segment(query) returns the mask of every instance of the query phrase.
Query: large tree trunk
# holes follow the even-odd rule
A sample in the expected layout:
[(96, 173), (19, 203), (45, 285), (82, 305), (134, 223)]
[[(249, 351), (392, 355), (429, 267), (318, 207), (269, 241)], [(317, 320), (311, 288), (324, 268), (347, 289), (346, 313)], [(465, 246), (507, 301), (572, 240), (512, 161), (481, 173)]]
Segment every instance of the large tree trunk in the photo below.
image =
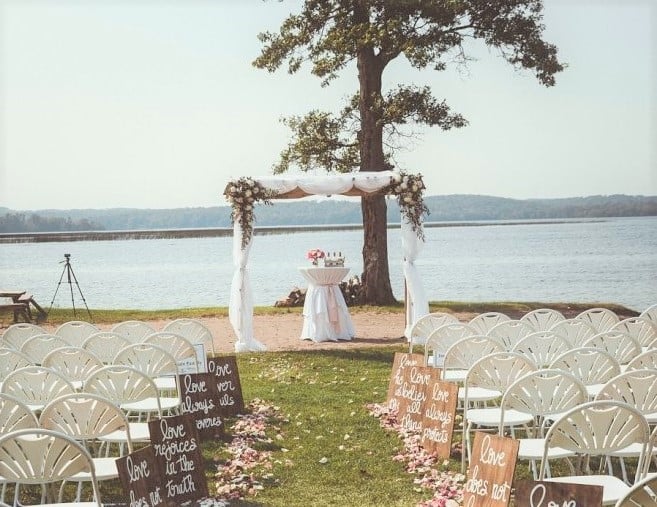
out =
[(381, 195), (369, 197), (362, 197), (361, 203), (364, 228), (362, 291), (362, 303), (376, 305), (391, 305), (396, 303), (392, 290), (390, 282), (387, 243), (387, 218), (385, 197)]
[[(385, 197), (381, 195), (361, 198), (364, 233), (362, 288), (363, 304), (387, 305), (396, 303), (390, 283), (387, 244), (387, 219)], [(372, 48), (361, 48), (357, 60), (360, 88), (360, 98), (359, 109), (361, 120), (361, 129), (359, 138), (360, 152), (360, 171), (381, 171), (386, 169), (383, 147), (383, 132), (380, 120), (380, 107), (375, 106), (376, 101), (381, 99), (381, 80), (383, 67)], [(365, 9), (361, 7), (362, 10), (356, 9), (356, 17), (367, 20)]]

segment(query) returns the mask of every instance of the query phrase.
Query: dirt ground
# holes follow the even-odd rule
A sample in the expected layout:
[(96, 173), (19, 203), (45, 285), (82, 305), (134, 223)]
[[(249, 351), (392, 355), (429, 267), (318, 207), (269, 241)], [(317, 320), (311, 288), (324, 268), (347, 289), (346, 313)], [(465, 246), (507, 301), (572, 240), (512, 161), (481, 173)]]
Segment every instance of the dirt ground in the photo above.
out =
[[(301, 314), (254, 315), (254, 337), (266, 346), (268, 351), (299, 350), (310, 350), (378, 346), (407, 343), (404, 337), (405, 319), (404, 313), (393, 313), (357, 312), (352, 315), (352, 320), (357, 334), (352, 341), (324, 342), (316, 343), (309, 340), (301, 340), (300, 336), (303, 325), (303, 318)], [(223, 353), (235, 352), (236, 337), (227, 317), (218, 318), (202, 318), (198, 319), (211, 330), (215, 340), (215, 351)], [(157, 330), (161, 330), (170, 321), (166, 320), (147, 321)], [(46, 323), (41, 326), (48, 332), (54, 332), (57, 326), (53, 326)], [(109, 330), (113, 325), (97, 324), (103, 330)]]

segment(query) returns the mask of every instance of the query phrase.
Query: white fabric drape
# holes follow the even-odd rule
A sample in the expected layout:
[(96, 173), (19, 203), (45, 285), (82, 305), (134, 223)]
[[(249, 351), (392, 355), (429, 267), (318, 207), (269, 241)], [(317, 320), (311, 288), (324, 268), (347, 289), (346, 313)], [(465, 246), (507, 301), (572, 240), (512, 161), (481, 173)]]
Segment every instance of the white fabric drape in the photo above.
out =
[(346, 193), (355, 188), (366, 193), (370, 193), (380, 190), (390, 184), (390, 178), (394, 174), (391, 170), (372, 173), (359, 173), (319, 176), (307, 176), (303, 175), (280, 177), (265, 177), (256, 179), (261, 185), (282, 195), (298, 188), (308, 195), (337, 195)]
[(249, 275), (247, 266), (250, 249), (251, 241), (242, 249), (242, 229), (238, 220), (235, 219), (233, 237), (233, 262), (235, 270), (231, 286), (231, 292), (229, 306), (229, 319), (237, 337), (235, 352), (263, 351), (267, 348), (253, 337), (253, 299)]
[[(334, 195), (345, 194), (356, 189), (364, 193), (372, 193), (380, 190), (391, 184), (391, 178), (398, 174), (392, 171), (316, 176), (301, 175), (281, 177), (268, 177), (256, 178), (260, 185), (279, 194), (284, 194), (297, 190), (307, 195)], [(231, 294), (229, 306), (229, 319), (238, 338), (234, 348), (238, 352), (267, 350), (265, 346), (253, 337), (253, 299), (247, 266), (251, 240), (242, 250), (242, 230), (237, 220), (234, 225), (233, 250), (233, 259), (235, 271), (231, 286)], [(412, 325), (421, 317), (429, 313), (428, 301), (415, 263), (423, 243), (417, 236), (410, 223), (402, 215), (401, 226), (402, 237), (403, 267), (407, 292), (406, 296), (408, 309), (405, 336), (409, 338)], [(353, 336), (353, 329), (347, 331)]]
[(423, 241), (418, 236), (417, 231), (414, 231), (411, 223), (402, 215), (401, 222), (401, 232), (403, 261), (403, 270), (406, 283), (406, 295), (407, 299), (406, 304), (409, 317), (405, 331), (405, 336), (410, 339), (412, 326), (419, 318), (429, 313), (429, 305), (419, 272), (415, 264), (415, 262), (423, 245)]

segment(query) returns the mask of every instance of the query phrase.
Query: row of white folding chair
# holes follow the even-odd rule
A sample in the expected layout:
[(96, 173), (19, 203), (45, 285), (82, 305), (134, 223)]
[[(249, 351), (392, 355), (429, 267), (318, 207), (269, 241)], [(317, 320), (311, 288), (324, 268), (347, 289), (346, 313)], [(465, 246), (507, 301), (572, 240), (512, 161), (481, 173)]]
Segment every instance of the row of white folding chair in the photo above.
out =
[[(487, 351), (491, 346), (488, 342), (495, 342), (502, 348), (506, 350), (506, 344), (493, 336), (471, 335), (466, 324), (448, 324), (433, 332), (425, 345), (425, 364), (439, 367), (446, 366), (446, 379), (457, 381), (463, 381), (464, 369), (460, 365), (454, 368), (449, 363), (445, 364), (444, 359), (450, 347), (458, 343), (463, 347), (468, 347), (468, 341), (461, 341), (465, 338), (476, 338), (474, 343), (483, 348), (471, 350), (475, 353)], [(547, 367), (560, 356), (578, 346), (571, 343), (563, 336), (551, 331), (531, 333), (519, 339), (510, 350), (524, 354), (540, 367)], [(618, 331), (607, 331), (593, 336), (585, 341), (581, 346), (598, 348), (610, 353), (623, 368), (643, 352), (637, 340), (626, 334)]]
[[(13, 431), (0, 436), (0, 467), (5, 481), (16, 484), (13, 506), (23, 505), (19, 502), (21, 494), (20, 485), (36, 485), (41, 487), (41, 506), (73, 505), (102, 507), (102, 502), (94, 462), (89, 452), (75, 439), (61, 432), (40, 428), (30, 428)], [(45, 503), (47, 489), (44, 485), (68, 480), (81, 475), (87, 476), (92, 485), (92, 500), (85, 502), (77, 501), (70, 503)]]
[[(161, 332), (166, 332), (178, 334), (189, 340), (193, 344), (203, 344), (205, 349), (205, 354), (214, 354), (215, 352), (213, 335), (209, 329), (201, 322), (195, 319), (187, 318), (179, 318), (168, 323), (162, 328)], [(116, 324), (112, 329), (112, 331), (120, 334), (133, 343), (144, 341), (147, 336), (159, 332), (146, 322), (134, 320), (130, 320)]]
[[(111, 457), (108, 452), (103, 458), (98, 443), (104, 438), (113, 441), (119, 440), (121, 444), (127, 446), (127, 452), (132, 452), (132, 441), (129, 423), (123, 411), (108, 399), (95, 394), (85, 393), (75, 393), (61, 396), (48, 403), (37, 419), (29, 407), (16, 398), (6, 394), (0, 394), (0, 434), (23, 429), (39, 427), (63, 433), (83, 444), (93, 457), (97, 480), (101, 481), (118, 478), (116, 463), (116, 457)], [(70, 479), (78, 483), (76, 502), (79, 502), (83, 483), (91, 480), (89, 473), (78, 473)]]
[[(651, 433), (648, 422), (638, 409), (620, 401), (600, 400), (586, 403), (573, 408), (554, 421), (546, 433), (538, 480), (556, 481), (561, 483), (597, 485), (603, 487), (603, 505), (619, 505), (632, 491), (632, 487), (621, 479), (604, 471), (607, 466), (607, 456), (616, 453), (621, 453), (629, 447), (638, 449), (637, 467), (634, 482), (637, 483), (646, 477), (646, 470), (656, 437), (655, 432)], [(549, 452), (553, 449), (561, 449), (578, 455), (580, 463), (586, 464), (581, 470), (577, 470), (566, 476), (561, 475), (549, 477), (547, 468)], [(588, 457), (599, 457), (599, 470), (590, 471)]]
[[(542, 465), (539, 477), (544, 478), (549, 475), (548, 460), (573, 456), (578, 452), (572, 445), (548, 445), (542, 424), (545, 419), (553, 420), (568, 410), (583, 406), (588, 397), (585, 387), (576, 376), (561, 370), (537, 370), (526, 358), (514, 353), (504, 352), (490, 355), (477, 361), (469, 371), (466, 380), (466, 398), (471, 386), (499, 389), (503, 394), (500, 407), (490, 407), (482, 409), (468, 409), (468, 403), (464, 404), (463, 467), (470, 448), (470, 432), (474, 427), (496, 429), (503, 436), (505, 429), (530, 424), (535, 433), (520, 441), (519, 459), (531, 460), (533, 473), (537, 475), (535, 462), (541, 460)], [(654, 408), (656, 396), (652, 396), (651, 401), (631, 406), (626, 402), (633, 399), (615, 393), (620, 390), (616, 385), (625, 385), (621, 377), (609, 384), (607, 397), (614, 398), (613, 402), (625, 405), (635, 415), (626, 422), (635, 421), (639, 415), (643, 420), (645, 438), (638, 447), (626, 435), (622, 445), (618, 444), (612, 445), (597, 454), (620, 456), (635, 456), (644, 459), (649, 435), (648, 422), (643, 412)], [(644, 376), (657, 377), (657, 370), (626, 375), (633, 378)], [(605, 476), (606, 480), (620, 491), (626, 489), (621, 482)], [(633, 386), (637, 392), (642, 384), (635, 383), (624, 391), (630, 393)], [(637, 478), (645, 471), (640, 464), (637, 471)], [(589, 427), (583, 427), (581, 433), (588, 436)], [(620, 497), (607, 494), (609, 504), (611, 496), (614, 502)], [(654, 389), (646, 394), (654, 394)]]
[[(9, 394), (23, 401), (35, 412), (41, 411), (46, 404), (59, 396), (84, 391), (92, 392), (105, 389), (101, 394), (115, 393), (110, 398), (127, 411), (136, 414), (154, 414), (161, 415), (162, 411), (175, 412), (179, 409), (181, 402), (180, 390), (177, 388), (176, 363), (170, 354), (156, 346), (136, 345), (130, 348), (122, 360), (128, 363), (103, 366), (90, 371), (84, 379), (74, 382), (67, 378), (66, 373), (48, 367), (32, 365), (19, 368), (6, 376), (0, 387), (0, 392)], [(163, 395), (155, 380), (158, 376), (172, 375), (175, 387), (175, 394), (170, 396)], [(155, 395), (150, 392), (150, 383), (156, 391)], [(141, 381), (141, 377), (147, 378), (149, 382)], [(126, 385), (119, 385), (120, 380), (124, 381)], [(134, 370), (138, 375), (128, 370)], [(121, 373), (125, 378), (121, 379)]]

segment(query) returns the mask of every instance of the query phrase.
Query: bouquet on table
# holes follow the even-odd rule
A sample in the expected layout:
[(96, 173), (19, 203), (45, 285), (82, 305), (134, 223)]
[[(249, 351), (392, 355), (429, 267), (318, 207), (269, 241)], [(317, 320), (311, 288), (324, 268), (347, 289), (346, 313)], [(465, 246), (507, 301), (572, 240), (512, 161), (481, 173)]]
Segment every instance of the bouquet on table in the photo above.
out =
[(319, 249), (312, 249), (307, 252), (307, 258), (311, 260), (313, 265), (317, 266), (319, 261), (319, 259), (321, 259), (325, 257), (325, 252)]

